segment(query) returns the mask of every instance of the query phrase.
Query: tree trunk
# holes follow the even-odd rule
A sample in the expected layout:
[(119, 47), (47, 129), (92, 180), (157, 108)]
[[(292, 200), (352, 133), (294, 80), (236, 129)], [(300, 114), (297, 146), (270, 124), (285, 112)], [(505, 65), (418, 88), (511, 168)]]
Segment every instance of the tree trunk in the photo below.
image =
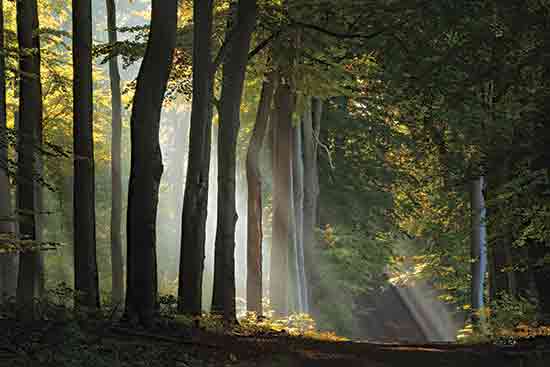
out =
[(188, 165), (183, 203), (181, 236), (180, 261), (178, 283), (178, 311), (190, 314), (200, 315), (202, 311), (202, 289), (205, 251), (206, 223), (208, 204), (209, 170), (210, 163), (211, 145), (212, 107), (211, 103), (213, 92), (213, 74), (211, 56), (211, 42), (213, 11), (213, 0), (200, 1), (193, 1), (194, 16), (193, 69), (193, 90)]
[(288, 311), (288, 283), (287, 276), (289, 269), (289, 241), (291, 237), (290, 217), (291, 203), (291, 157), (292, 125), (292, 101), (291, 90), (288, 84), (280, 83), (275, 96), (275, 108), (277, 112), (277, 120), (273, 127), (273, 205), (271, 265), (270, 286), (270, 294), (272, 309), (279, 315), (286, 315)]
[[(6, 104), (6, 87), (5, 58), (4, 54), (0, 52), (0, 234), (13, 236), (15, 232), (13, 217), (9, 177), (8, 172), (8, 146), (7, 127)], [(15, 296), (17, 280), (16, 253), (0, 253), (0, 305), (6, 298), (10, 298)], [(3, 0), (0, 0), (0, 50), (4, 50), (4, 28), (3, 5)]]
[[(40, 78), (40, 51), (37, 0), (16, 1), (17, 17), (17, 32), (19, 47), (21, 54), (19, 62), (22, 74), (20, 78), (19, 99), (18, 157), (17, 178), (17, 212), (20, 234), (23, 239), (36, 240), (36, 182), (34, 171), (36, 165), (35, 154), (35, 147), (38, 141), (38, 134), (41, 130), (42, 120), (42, 90)], [(39, 294), (40, 280), (40, 254), (38, 250), (21, 252), (19, 263), (19, 273), (17, 287), (18, 318), (31, 320), (36, 317), (35, 301)]]
[(297, 291), (297, 311), (301, 313), (308, 312), (308, 305), (307, 284), (304, 264), (305, 260), (304, 243), (304, 169), (303, 138), (302, 136), (303, 126), (307, 123), (303, 120), (312, 119), (310, 104), (306, 102), (306, 108), (303, 113), (303, 117), (298, 125), (293, 128), (293, 167), (292, 171), (294, 206), (294, 223), (296, 259)]
[(98, 309), (100, 305), (99, 294), (96, 251), (95, 212), (95, 188), (94, 165), (93, 132), (93, 96), (92, 73), (92, 11), (91, 0), (73, 0), (73, 93), (74, 99), (73, 106), (74, 116), (73, 124), (74, 146), (74, 197), (73, 201), (74, 215), (74, 266), (76, 298), (75, 304), (91, 310)]
[(319, 305), (315, 306), (318, 300), (314, 293), (315, 290), (319, 288), (319, 277), (316, 266), (317, 248), (315, 229), (318, 225), (318, 208), (319, 186), (317, 159), (318, 143), (317, 143), (320, 126), (322, 108), (322, 104), (320, 99), (313, 97), (311, 103), (311, 118), (304, 118), (303, 123), (304, 185), (304, 215), (303, 222), (304, 254), (305, 252), (304, 263), (306, 276), (308, 287), (308, 295), (309, 305), (313, 314)]
[(175, 46), (177, 26), (177, 0), (153, 0), (152, 7), (150, 33), (144, 58), (138, 76), (131, 117), (131, 164), (128, 199), (127, 226), (127, 290), (125, 306), (125, 319), (131, 322), (137, 322), (146, 327), (151, 327), (158, 304), (157, 299), (158, 294), (156, 252), (156, 223), (159, 185), (163, 170), (159, 136), (159, 129), (162, 104), (171, 67), (173, 51)]
[(256, 315), (261, 316), (263, 312), (262, 307), (262, 241), (263, 237), (262, 226), (262, 184), (259, 163), (260, 155), (266, 131), (271, 105), (274, 87), (274, 83), (273, 76), (269, 74), (263, 82), (255, 124), (250, 141), (247, 153), (246, 167), (248, 191), (247, 212), (247, 301), (247, 310), (256, 313)]
[(237, 140), (240, 124), (240, 108), (248, 58), (251, 36), (255, 26), (257, 5), (255, 0), (240, 0), (237, 9), (237, 22), (234, 34), (229, 41), (229, 51), (223, 66), (222, 86), (219, 111), (220, 129), (218, 144), (218, 208), (215, 251), (214, 286), (212, 308), (214, 312), (223, 312), (225, 321), (231, 323), (236, 321), (235, 298), (235, 264), (234, 260), (235, 240), (235, 228), (237, 217), (235, 201), (236, 161), (236, 150)]
[[(123, 262), (121, 228), (122, 206), (121, 152), (122, 117), (122, 109), (120, 83), (120, 77), (118, 63), (118, 57), (112, 54), (109, 63), (109, 70), (110, 82), (112, 111), (111, 109), (112, 121), (111, 152), (111, 182), (112, 186), (111, 203), (111, 256), (112, 278), (112, 292), (111, 299), (113, 306), (121, 306), (124, 297), (123, 280)], [(116, 5), (115, 0), (106, 0), (108, 31), (108, 41), (113, 46), (117, 41)]]
[(472, 262), (471, 269), (471, 297), (473, 324), (479, 324), (479, 317), (476, 313), (482, 310), (484, 306), (484, 282), (486, 267), (487, 256), (486, 251), (486, 239), (485, 206), (483, 194), (484, 177), (480, 176), (471, 180), (471, 210), (472, 214), (471, 233), (471, 258)]

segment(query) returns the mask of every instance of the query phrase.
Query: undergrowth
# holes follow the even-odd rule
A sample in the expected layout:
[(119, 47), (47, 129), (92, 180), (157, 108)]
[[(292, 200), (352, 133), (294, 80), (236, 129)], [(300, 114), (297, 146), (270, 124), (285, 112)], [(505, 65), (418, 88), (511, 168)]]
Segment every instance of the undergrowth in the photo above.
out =
[(483, 321), (478, 327), (474, 327), (470, 321), (459, 333), (457, 338), (459, 342), (472, 344), (479, 343), (492, 343), (509, 345), (513, 345), (522, 340), (527, 340), (539, 337), (550, 337), (550, 326), (543, 324), (539, 318), (537, 304), (531, 300), (524, 297), (514, 297), (506, 293), (500, 293), (496, 300), (492, 302), (486, 307), (477, 313), (477, 318)]

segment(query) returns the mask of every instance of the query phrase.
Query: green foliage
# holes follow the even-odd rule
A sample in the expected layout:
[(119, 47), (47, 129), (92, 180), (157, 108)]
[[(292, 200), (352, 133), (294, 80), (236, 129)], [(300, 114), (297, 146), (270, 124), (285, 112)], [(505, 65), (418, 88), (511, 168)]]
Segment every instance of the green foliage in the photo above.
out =
[(514, 297), (506, 293), (500, 293), (497, 299), (492, 302), (490, 306), (490, 312), (488, 320), (490, 332), (495, 335), (497, 335), (504, 330), (512, 330), (520, 325), (528, 325), (532, 327), (536, 326), (538, 323), (537, 304), (523, 297)]

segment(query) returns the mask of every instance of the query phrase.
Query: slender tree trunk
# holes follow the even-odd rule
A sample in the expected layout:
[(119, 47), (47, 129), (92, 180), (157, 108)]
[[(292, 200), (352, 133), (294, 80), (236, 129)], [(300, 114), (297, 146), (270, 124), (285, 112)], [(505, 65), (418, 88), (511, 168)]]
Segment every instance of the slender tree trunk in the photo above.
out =
[(315, 230), (318, 225), (318, 208), (319, 184), (317, 158), (318, 143), (317, 143), (320, 126), (322, 107), (321, 99), (316, 98), (312, 98), (311, 103), (311, 118), (304, 118), (303, 123), (304, 179), (304, 215), (303, 222), (304, 254), (305, 252), (304, 263), (306, 276), (308, 287), (308, 295), (309, 305), (313, 313), (319, 308), (317, 304), (318, 298), (314, 295), (315, 290), (319, 288), (319, 277), (316, 266), (317, 252), (316, 253), (317, 245)]
[(255, 124), (250, 141), (247, 153), (246, 166), (248, 191), (247, 214), (247, 310), (256, 313), (256, 315), (261, 316), (263, 312), (262, 307), (262, 241), (263, 237), (262, 226), (262, 184), (259, 165), (260, 153), (266, 132), (271, 105), (274, 87), (274, 83), (273, 76), (269, 74), (263, 82)]
[[(109, 70), (111, 94), (111, 102), (112, 108), (111, 112), (112, 120), (111, 153), (111, 185), (112, 190), (111, 199), (111, 256), (112, 278), (112, 304), (115, 306), (122, 304), (124, 295), (123, 284), (123, 262), (121, 228), (122, 206), (121, 152), (122, 116), (122, 109), (120, 83), (120, 76), (118, 64), (118, 57), (112, 54), (109, 63)], [(108, 31), (108, 41), (113, 46), (117, 41), (116, 5), (115, 0), (106, 0)]]
[(474, 324), (478, 324), (479, 320), (476, 313), (482, 310), (484, 306), (484, 282), (486, 267), (487, 256), (486, 251), (486, 243), (485, 204), (483, 195), (484, 177), (480, 176), (471, 180), (471, 209), (472, 213), (471, 234), (471, 257), (472, 261), (471, 270), (472, 279), (471, 288), (471, 297), (473, 320)]
[(213, 0), (200, 1), (193, 1), (194, 17), (193, 68), (193, 90), (188, 167), (187, 172), (182, 215), (181, 246), (178, 285), (178, 311), (190, 314), (200, 315), (202, 311), (202, 289), (205, 251), (206, 223), (208, 204), (209, 170), (210, 163), (211, 145), (212, 107), (211, 103), (213, 92), (213, 74), (211, 56), (211, 42), (213, 11)]
[(74, 146), (74, 197), (73, 201), (74, 215), (74, 266), (76, 298), (75, 303), (90, 310), (99, 309), (99, 293), (96, 251), (95, 214), (95, 188), (94, 165), (93, 132), (93, 95), (92, 72), (92, 11), (91, 0), (73, 0), (73, 74), (74, 116), (73, 124)]
[(218, 145), (219, 149), (218, 160), (218, 210), (215, 249), (214, 287), (212, 309), (215, 313), (223, 311), (225, 321), (231, 323), (236, 321), (235, 299), (235, 264), (234, 260), (235, 240), (235, 226), (237, 218), (235, 199), (236, 165), (236, 151), (237, 139), (240, 126), (240, 109), (251, 37), (255, 26), (257, 6), (256, 0), (239, 0), (237, 12), (237, 21), (235, 33), (230, 39), (229, 52), (223, 65), (222, 88), (220, 102), (220, 131)]
[(298, 312), (308, 312), (308, 305), (307, 284), (304, 265), (305, 261), (304, 242), (304, 193), (305, 189), (304, 182), (304, 166), (303, 143), (303, 139), (302, 135), (303, 127), (306, 124), (305, 119), (312, 119), (310, 104), (307, 102), (303, 117), (299, 124), (293, 128), (293, 172), (292, 176), (293, 180), (294, 211), (295, 231), (296, 266), (297, 270), (297, 288)]
[[(6, 104), (6, 87), (5, 58), (4, 54), (0, 52), (0, 235), (14, 236), (15, 232), (13, 217), (11, 197), (11, 191), (8, 170), (8, 144), (7, 127)], [(15, 296), (17, 280), (16, 253), (2, 253), (0, 256), (0, 305), (5, 298), (10, 298)], [(4, 28), (3, 5), (3, 0), (0, 0), (0, 50), (4, 50)]]
[(144, 58), (138, 76), (131, 117), (131, 164), (128, 199), (127, 226), (127, 288), (125, 314), (125, 319), (131, 322), (137, 322), (146, 327), (151, 327), (158, 304), (157, 268), (156, 255), (156, 223), (159, 187), (163, 169), (159, 137), (159, 129), (162, 104), (170, 72), (176, 37), (178, 0), (153, 0), (152, 7), (150, 33)]
[(291, 161), (292, 121), (292, 101), (291, 90), (288, 84), (280, 83), (275, 96), (275, 106), (277, 113), (277, 120), (273, 128), (273, 202), (273, 211), (270, 289), (271, 304), (275, 312), (279, 315), (284, 315), (288, 313), (289, 300), (287, 275), (289, 271), (289, 242), (291, 238)]
[[(22, 74), (20, 78), (19, 99), (18, 157), (17, 178), (17, 212), (20, 236), (24, 239), (35, 240), (37, 235), (36, 230), (36, 182), (34, 170), (36, 165), (35, 154), (35, 147), (38, 141), (38, 134), (41, 130), (42, 120), (42, 91), (40, 77), (40, 51), (37, 0), (32, 0), (16, 2), (17, 16), (17, 35), (21, 54), (19, 62)], [(36, 318), (35, 299), (39, 296), (40, 278), (40, 254), (38, 250), (24, 252), (20, 254), (17, 290), (18, 318), (25, 319), (32, 319)]]

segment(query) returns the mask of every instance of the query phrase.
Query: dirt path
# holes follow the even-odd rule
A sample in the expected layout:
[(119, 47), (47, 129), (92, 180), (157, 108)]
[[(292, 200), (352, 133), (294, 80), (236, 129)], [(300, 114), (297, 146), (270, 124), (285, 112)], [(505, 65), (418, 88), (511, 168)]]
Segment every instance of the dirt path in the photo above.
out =
[(383, 344), (360, 342), (328, 342), (292, 337), (284, 334), (249, 337), (216, 334), (200, 331), (174, 330), (170, 332), (149, 332), (113, 327), (94, 329), (94, 332), (84, 331), (80, 328), (61, 323), (44, 323), (24, 326), (12, 323), (0, 323), (0, 367), (36, 366), (41, 367), (87, 366), (94, 367), (209, 367), (213, 366), (236, 367), (299, 367), (303, 366), (328, 367), (490, 367), (550, 367), (550, 341), (543, 339), (528, 342), (512, 347), (485, 345), (427, 344), (423, 345)]

